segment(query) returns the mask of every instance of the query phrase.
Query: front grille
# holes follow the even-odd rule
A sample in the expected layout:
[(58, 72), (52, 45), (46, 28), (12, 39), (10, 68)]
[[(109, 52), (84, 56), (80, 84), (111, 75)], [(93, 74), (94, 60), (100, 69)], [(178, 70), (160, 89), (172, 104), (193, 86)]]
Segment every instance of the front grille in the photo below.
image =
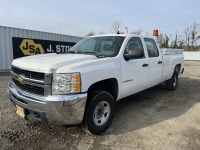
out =
[(14, 79), (13, 80), (13, 81), (17, 87), (26, 92), (38, 95), (44, 96), (44, 88), (40, 87), (37, 87), (32, 85), (26, 84), (22, 84), (18, 81)]
[(44, 80), (45, 76), (45, 73), (41, 73), (37, 72), (29, 71), (17, 68), (12, 66), (11, 70), (16, 74), (18, 75), (22, 75), (28, 78), (39, 80)]

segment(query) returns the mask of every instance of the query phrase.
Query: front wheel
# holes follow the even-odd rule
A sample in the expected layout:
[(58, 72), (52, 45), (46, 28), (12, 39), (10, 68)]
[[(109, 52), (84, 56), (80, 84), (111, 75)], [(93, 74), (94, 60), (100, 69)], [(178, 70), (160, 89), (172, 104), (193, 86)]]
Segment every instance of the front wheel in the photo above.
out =
[(113, 97), (110, 93), (103, 91), (97, 91), (99, 92), (94, 92), (93, 95), (89, 101), (86, 117), (87, 126), (90, 132), (94, 134), (99, 134), (106, 130), (110, 125), (113, 119), (115, 111), (115, 102)]
[(172, 91), (176, 89), (178, 84), (178, 73), (175, 71), (173, 74), (172, 78), (166, 81), (166, 87), (167, 89)]

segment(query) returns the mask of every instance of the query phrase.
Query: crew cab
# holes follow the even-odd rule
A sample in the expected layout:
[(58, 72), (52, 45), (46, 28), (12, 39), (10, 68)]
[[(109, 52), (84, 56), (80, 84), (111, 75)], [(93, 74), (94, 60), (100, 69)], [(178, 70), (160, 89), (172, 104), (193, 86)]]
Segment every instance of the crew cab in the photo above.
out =
[(90, 132), (94, 134), (99, 134), (106, 130), (111, 123), (114, 116), (116, 101), (154, 86), (162, 82), (166, 82), (166, 88), (173, 91), (177, 88), (179, 74), (183, 73), (184, 65), (183, 51), (178, 49), (160, 49), (154, 38), (129, 34), (113, 34), (111, 35), (103, 35), (93, 36), (85, 38), (72, 47), (67, 53), (55, 53), (29, 56), (13, 60), (11, 68), (11, 73), (12, 77), (8, 87), (8, 91), (10, 99), (15, 105), (17, 114), (26, 119), (31, 118), (50, 123), (61, 125), (71, 125), (80, 124), (85, 122)]

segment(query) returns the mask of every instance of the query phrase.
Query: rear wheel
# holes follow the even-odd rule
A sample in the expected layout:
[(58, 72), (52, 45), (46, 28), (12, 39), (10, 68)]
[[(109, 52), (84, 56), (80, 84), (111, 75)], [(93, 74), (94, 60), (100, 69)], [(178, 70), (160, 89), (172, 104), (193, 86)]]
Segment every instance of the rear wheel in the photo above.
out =
[(106, 130), (110, 125), (113, 119), (115, 111), (115, 102), (113, 96), (109, 93), (105, 91), (97, 91), (96, 93), (95, 91), (89, 100), (89, 102), (87, 106), (87, 110), (86, 119), (87, 127), (90, 132), (94, 134), (99, 134)]
[(178, 84), (178, 75), (177, 71), (174, 71), (172, 78), (166, 81), (166, 87), (167, 89), (172, 91), (176, 89)]

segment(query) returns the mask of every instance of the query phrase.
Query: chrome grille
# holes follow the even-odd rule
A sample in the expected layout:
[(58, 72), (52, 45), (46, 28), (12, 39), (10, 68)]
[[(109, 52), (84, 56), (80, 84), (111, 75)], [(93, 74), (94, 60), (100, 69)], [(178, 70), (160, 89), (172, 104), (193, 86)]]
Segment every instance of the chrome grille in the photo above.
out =
[(18, 75), (22, 75), (26, 77), (27, 78), (29, 78), (39, 80), (43, 80), (44, 82), (45, 77), (45, 73), (41, 73), (32, 71), (29, 71), (17, 68), (13, 66), (12, 65), (11, 71)]
[(25, 84), (27, 83), (22, 84), (18, 81), (13, 78), (12, 80), (17, 87), (22, 90), (26, 92), (38, 95), (44, 96), (44, 88), (42, 87), (38, 87), (33, 85)]
[[(18, 91), (22, 90), (21, 91), (21, 93), (27, 95), (32, 94), (40, 96), (47, 96), (51, 94), (51, 90), (52, 74), (50, 73), (45, 73), (35, 72), (27, 70), (22, 69), (14, 66), (12, 66), (11, 71), (12, 77), (12, 81), (15, 85)], [(25, 93), (22, 92), (24, 91)]]

